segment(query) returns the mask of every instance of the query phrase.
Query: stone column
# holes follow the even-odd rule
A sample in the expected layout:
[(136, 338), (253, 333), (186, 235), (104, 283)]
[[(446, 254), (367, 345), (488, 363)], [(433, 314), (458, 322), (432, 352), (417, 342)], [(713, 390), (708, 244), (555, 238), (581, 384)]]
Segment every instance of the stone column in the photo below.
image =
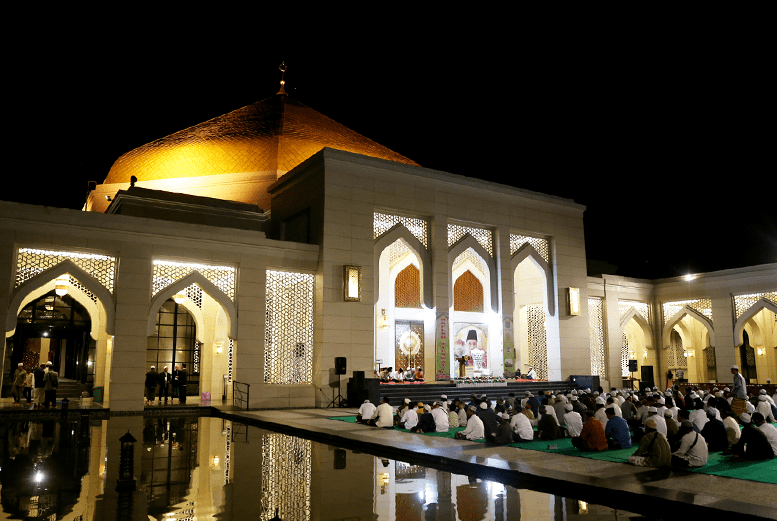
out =
[(504, 366), (503, 372), (504, 376), (514, 376), (517, 358), (515, 350), (514, 335), (514, 311), (515, 301), (514, 274), (512, 270), (510, 244), (510, 233), (508, 227), (499, 227), (495, 232), (496, 237), (495, 246), (495, 260), (498, 272), (498, 290), (500, 294), (500, 303), (502, 323), (502, 351), (503, 361), (512, 360), (512, 367)]
[(3, 356), (0, 359), (0, 381), (5, 371), (4, 364), (6, 356), (5, 349), (10, 348), (6, 336), (6, 326), (9, 320), (9, 315), (17, 311), (8, 309), (13, 287), (10, 281), (15, 280), (13, 279), (15, 260), (15, 247), (13, 239), (13, 234), (5, 231), (0, 234), (0, 280), (9, 281), (9, 283), (0, 285), (0, 322), (3, 326), (2, 347), (0, 351)]
[(730, 367), (736, 364), (741, 366), (737, 350), (737, 348), (741, 343), (739, 339), (734, 337), (734, 312), (732, 309), (732, 301), (730, 295), (722, 295), (711, 298), (712, 310), (712, 319), (715, 335), (714, 343), (717, 369), (717, 378), (718, 382), (732, 382), (733, 378), (730, 372)]
[(116, 279), (116, 320), (110, 372), (110, 403), (103, 404), (115, 410), (130, 411), (143, 409), (144, 382), (146, 370), (147, 330), (147, 323), (151, 293), (152, 267), (152, 246), (146, 245), (123, 243), (120, 254), (121, 260)]
[[(452, 347), (450, 343), (450, 334), (451, 330), (449, 316), (451, 287), (450, 289), (450, 272), (448, 264), (447, 215), (437, 214), (430, 221), (430, 234), (429, 241), (431, 253), (433, 270), (433, 301), (436, 312), (435, 343), (435, 357), (434, 380), (447, 380), (451, 377), (452, 367)], [(427, 370), (427, 380), (431, 380), (431, 374)]]

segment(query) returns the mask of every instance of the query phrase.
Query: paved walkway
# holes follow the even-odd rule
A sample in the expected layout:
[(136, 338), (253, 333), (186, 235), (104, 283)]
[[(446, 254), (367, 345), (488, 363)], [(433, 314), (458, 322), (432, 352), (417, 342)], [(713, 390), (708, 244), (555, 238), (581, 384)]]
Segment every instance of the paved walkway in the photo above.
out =
[(462, 474), (474, 475), (522, 488), (528, 488), (660, 518), (673, 518), (679, 515), (727, 515), (734, 519), (777, 519), (777, 485), (767, 484), (688, 472), (634, 467), (629, 465), (527, 450), (394, 431), (327, 419), (331, 417), (357, 413), (355, 409), (324, 409), (237, 411), (224, 407), (219, 415), (234, 420), (340, 446)]

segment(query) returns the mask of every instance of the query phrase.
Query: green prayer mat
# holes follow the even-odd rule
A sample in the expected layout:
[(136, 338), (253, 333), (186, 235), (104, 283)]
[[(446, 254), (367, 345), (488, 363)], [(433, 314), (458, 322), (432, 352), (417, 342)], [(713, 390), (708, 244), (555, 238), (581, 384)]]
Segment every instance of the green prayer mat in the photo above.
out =
[[(767, 461), (756, 462), (747, 460), (737, 461), (719, 452), (709, 453), (708, 463), (702, 467), (688, 470), (692, 472), (731, 478), (748, 480), (767, 483), (777, 484), (777, 458)], [(521, 443), (512, 443), (507, 446), (516, 448), (605, 461), (628, 464), (628, 458), (637, 450), (638, 444), (633, 444), (631, 448), (593, 452), (582, 452), (573, 447), (570, 437), (557, 440), (546, 441), (538, 440)], [(443, 433), (425, 433), (421, 435), (450, 438), (454, 438), (456, 432), (463, 431), (464, 427), (450, 429)], [(356, 416), (329, 417), (330, 420), (344, 421), (350, 423), (356, 423)], [(395, 426), (393, 430), (404, 432), (409, 431)], [(486, 440), (475, 440), (484, 444)]]

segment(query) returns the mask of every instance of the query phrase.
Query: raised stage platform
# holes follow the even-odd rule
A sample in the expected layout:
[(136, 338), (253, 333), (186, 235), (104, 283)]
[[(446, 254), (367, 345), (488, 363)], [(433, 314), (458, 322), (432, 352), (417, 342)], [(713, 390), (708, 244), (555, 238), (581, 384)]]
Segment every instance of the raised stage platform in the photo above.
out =
[[(378, 390), (379, 396), (376, 402), (374, 396), (370, 396), (370, 400), (377, 404), (383, 396), (389, 396), (392, 405), (398, 405), (405, 397), (414, 402), (420, 401), (426, 403), (438, 401), (441, 394), (445, 394), (450, 401), (456, 398), (466, 398), (468, 402), (470, 397), (473, 393), (478, 396), (485, 394), (491, 399), (501, 398), (506, 399), (511, 391), (518, 398), (522, 398), (528, 390), (536, 396), (547, 391), (571, 390), (580, 388), (575, 382), (565, 381), (553, 381), (525, 380), (513, 381), (509, 380), (504, 384), (482, 384), (472, 387), (458, 387), (453, 383), (414, 383), (392, 384), (378, 384)], [(361, 399), (349, 406), (357, 406), (364, 400)]]

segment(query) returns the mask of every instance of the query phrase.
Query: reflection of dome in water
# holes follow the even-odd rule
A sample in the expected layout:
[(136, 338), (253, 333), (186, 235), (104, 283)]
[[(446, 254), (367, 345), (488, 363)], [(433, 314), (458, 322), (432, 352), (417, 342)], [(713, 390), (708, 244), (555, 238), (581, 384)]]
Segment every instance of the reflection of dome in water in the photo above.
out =
[(104, 183), (126, 183), (133, 174), (141, 181), (156, 180), (235, 173), (275, 171), (279, 177), (325, 147), (337, 149), (412, 165), (418, 164), (368, 139), (295, 100), (284, 95), (276, 95), (157, 140), (125, 153), (114, 163)]

